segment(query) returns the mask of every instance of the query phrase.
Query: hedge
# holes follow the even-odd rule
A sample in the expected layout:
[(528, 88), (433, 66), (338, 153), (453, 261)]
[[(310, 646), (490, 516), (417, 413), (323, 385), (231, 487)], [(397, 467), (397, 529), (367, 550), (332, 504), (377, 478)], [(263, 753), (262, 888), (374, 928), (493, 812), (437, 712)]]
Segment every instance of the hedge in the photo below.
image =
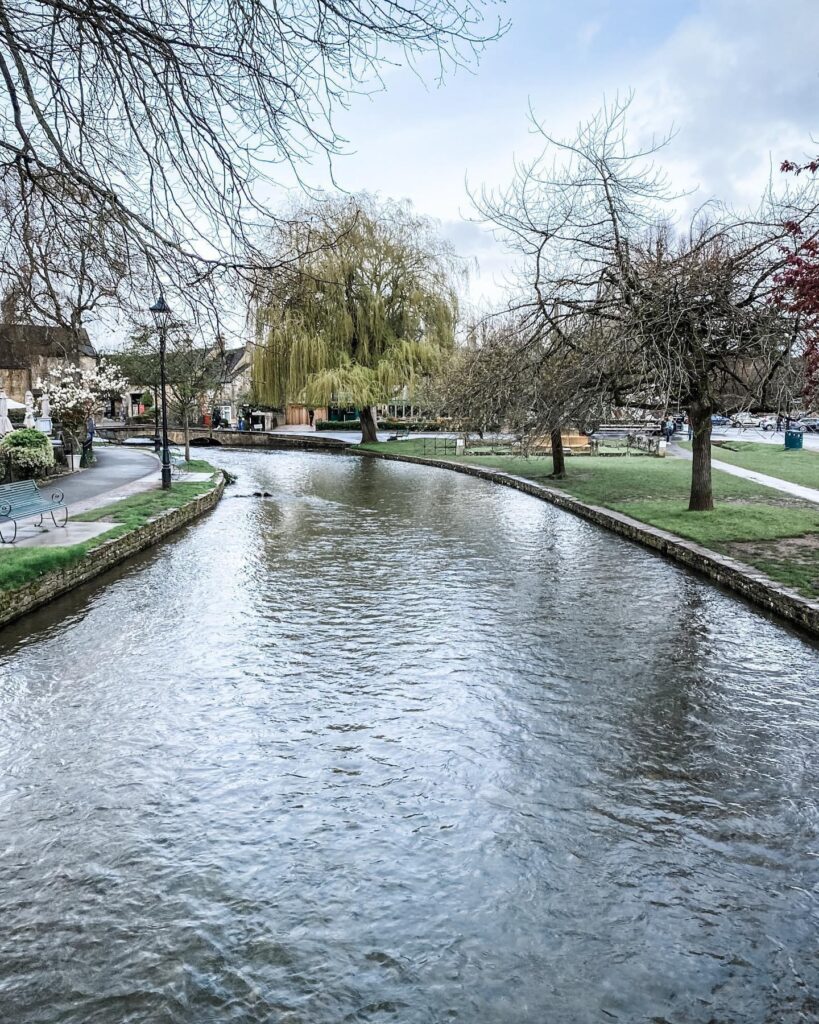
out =
[[(437, 421), (411, 421), (388, 419), (378, 420), (378, 429), (391, 431), (408, 429), (412, 432), (435, 432), (448, 429), (445, 425)], [(361, 430), (360, 420), (332, 421), (320, 420), (315, 423), (316, 430)]]

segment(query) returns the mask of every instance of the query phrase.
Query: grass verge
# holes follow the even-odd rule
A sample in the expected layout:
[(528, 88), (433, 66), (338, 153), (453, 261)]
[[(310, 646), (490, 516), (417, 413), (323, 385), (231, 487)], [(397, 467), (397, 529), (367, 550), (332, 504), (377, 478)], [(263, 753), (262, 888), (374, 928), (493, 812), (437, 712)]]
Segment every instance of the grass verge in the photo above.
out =
[[(712, 446), (712, 457), (717, 460), (804, 486), (819, 489), (819, 453), (809, 449), (787, 450), (782, 446), (757, 442), (730, 441), (723, 444)], [(690, 444), (683, 442), (681, 447), (690, 448)]]

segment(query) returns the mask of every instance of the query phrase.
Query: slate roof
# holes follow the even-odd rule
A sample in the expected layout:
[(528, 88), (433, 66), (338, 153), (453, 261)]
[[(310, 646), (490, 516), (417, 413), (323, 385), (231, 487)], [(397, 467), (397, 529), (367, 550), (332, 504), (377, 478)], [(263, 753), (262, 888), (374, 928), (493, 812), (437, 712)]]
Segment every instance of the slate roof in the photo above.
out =
[(241, 368), (241, 364), (246, 354), (246, 347), (243, 346), (235, 349), (226, 350), (223, 357), (224, 361), (225, 374), (228, 379), (232, 377)]
[(32, 364), (33, 357), (65, 358), (69, 360), (85, 357), (94, 359), (98, 356), (84, 329), (79, 332), (79, 336), (64, 328), (37, 325), (19, 324), (0, 324), (0, 369), (28, 369)]

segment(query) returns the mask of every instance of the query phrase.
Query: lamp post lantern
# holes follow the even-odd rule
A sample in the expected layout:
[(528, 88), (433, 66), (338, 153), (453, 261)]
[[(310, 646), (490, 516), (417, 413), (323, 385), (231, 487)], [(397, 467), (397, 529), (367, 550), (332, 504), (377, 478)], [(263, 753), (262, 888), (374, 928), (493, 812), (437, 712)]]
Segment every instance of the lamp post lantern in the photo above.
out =
[(150, 307), (150, 311), (154, 318), (159, 335), (160, 369), (160, 391), (162, 432), (161, 473), (162, 489), (171, 489), (171, 473), (170, 456), (168, 442), (168, 427), (165, 363), (166, 350), (167, 330), (170, 317), (170, 309), (167, 305), (161, 293), (155, 303)]

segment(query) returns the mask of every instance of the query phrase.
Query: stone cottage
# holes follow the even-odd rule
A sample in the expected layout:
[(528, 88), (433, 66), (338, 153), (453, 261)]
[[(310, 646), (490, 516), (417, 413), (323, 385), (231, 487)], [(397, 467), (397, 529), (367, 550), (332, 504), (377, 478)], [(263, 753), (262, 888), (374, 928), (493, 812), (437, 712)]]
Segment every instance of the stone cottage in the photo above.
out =
[(22, 401), (27, 390), (36, 390), (36, 382), (53, 368), (58, 368), (67, 362), (90, 370), (97, 364), (97, 354), (91, 343), (85, 330), (76, 333), (63, 328), (24, 324), (0, 324), (0, 386), (10, 398)]

